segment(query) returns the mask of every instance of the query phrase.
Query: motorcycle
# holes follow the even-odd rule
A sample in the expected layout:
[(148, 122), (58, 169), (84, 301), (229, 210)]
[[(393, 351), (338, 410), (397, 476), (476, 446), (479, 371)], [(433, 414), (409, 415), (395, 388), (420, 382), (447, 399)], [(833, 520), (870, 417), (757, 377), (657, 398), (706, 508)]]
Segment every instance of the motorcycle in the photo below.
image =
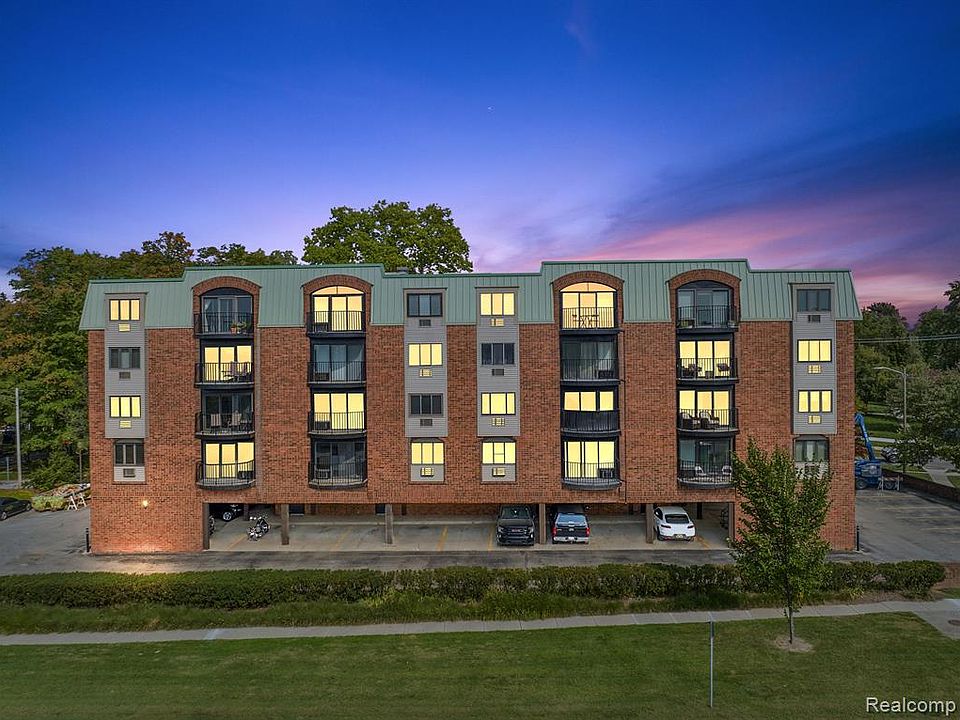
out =
[(270, 528), (269, 524), (264, 516), (252, 516), (247, 520), (254, 524), (248, 529), (248, 540), (258, 540), (269, 532)]

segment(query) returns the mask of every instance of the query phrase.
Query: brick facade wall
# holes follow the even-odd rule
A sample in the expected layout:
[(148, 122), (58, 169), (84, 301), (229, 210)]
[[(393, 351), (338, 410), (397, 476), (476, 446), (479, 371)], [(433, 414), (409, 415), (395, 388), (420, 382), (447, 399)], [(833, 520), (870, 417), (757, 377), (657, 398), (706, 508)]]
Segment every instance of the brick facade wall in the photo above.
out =
[[(202, 502), (301, 503), (317, 514), (370, 514), (376, 503), (390, 503), (412, 515), (486, 512), (503, 502), (583, 503), (594, 511), (626, 511), (627, 504), (734, 501), (733, 491), (682, 488), (677, 483), (677, 434), (676, 329), (674, 323), (625, 323), (619, 336), (622, 487), (608, 491), (575, 491), (561, 486), (560, 381), (560, 332), (557, 324), (522, 324), (519, 329), (521, 435), (517, 439), (517, 483), (480, 483), (481, 439), (477, 437), (476, 328), (472, 325), (449, 325), (447, 331), (449, 437), (445, 438), (446, 469), (444, 483), (416, 483), (409, 480), (409, 444), (404, 432), (404, 366), (403, 327), (370, 325), (368, 292), (366, 346), (367, 486), (353, 490), (314, 490), (307, 483), (311, 441), (306, 432), (311, 390), (305, 381), (310, 343), (304, 328), (257, 328), (254, 333), (257, 484), (243, 491), (201, 491), (195, 484), (196, 464), (201, 458), (201, 442), (194, 437), (194, 417), (200, 407), (200, 394), (193, 381), (200, 346), (191, 329), (151, 329), (147, 331), (149, 417), (145, 484), (114, 484), (112, 441), (104, 438), (103, 395), (103, 332), (91, 331), (88, 338), (92, 494), (91, 538), (94, 552), (196, 551), (203, 543)], [(739, 453), (751, 437), (763, 448), (791, 447), (791, 325), (785, 322), (743, 322), (733, 337), (740, 373), (734, 394), (741, 428), (735, 442)], [(853, 359), (852, 322), (840, 322), (837, 329), (839, 435), (831, 440), (831, 463), (838, 471), (831, 494), (832, 505), (825, 536), (837, 548), (852, 547), (854, 530), (853, 484), (847, 469), (853, 466), (853, 411)], [(600, 273), (579, 273), (557, 280), (554, 290), (579, 281), (602, 282), (620, 289), (620, 281)], [(325, 284), (357, 285), (357, 279), (342, 276), (304, 287), (304, 297)], [(717, 279), (715, 271), (695, 271), (673, 281), (670, 288), (697, 279)], [(238, 286), (235, 278), (208, 287)]]

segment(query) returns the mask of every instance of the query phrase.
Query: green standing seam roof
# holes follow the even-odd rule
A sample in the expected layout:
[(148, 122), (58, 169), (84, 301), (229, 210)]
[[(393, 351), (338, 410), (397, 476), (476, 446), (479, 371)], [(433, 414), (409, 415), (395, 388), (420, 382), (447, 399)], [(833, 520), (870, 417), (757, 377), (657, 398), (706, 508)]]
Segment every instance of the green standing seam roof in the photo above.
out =
[(302, 286), (315, 278), (336, 274), (353, 275), (373, 285), (371, 323), (377, 325), (402, 325), (404, 321), (403, 291), (413, 289), (443, 289), (446, 293), (447, 324), (474, 324), (476, 320), (476, 288), (517, 288), (517, 306), (520, 323), (553, 323), (552, 282), (563, 275), (580, 271), (599, 271), (622, 279), (625, 322), (670, 322), (669, 280), (680, 273), (698, 269), (715, 269), (741, 278), (741, 319), (750, 321), (791, 320), (791, 285), (796, 284), (823, 284), (835, 287), (834, 315), (837, 320), (861, 319), (850, 270), (752, 270), (746, 260), (680, 260), (672, 261), (651, 261), (543, 262), (538, 273), (474, 273), (423, 275), (385, 272), (383, 265), (373, 264), (187, 268), (181, 278), (162, 279), (96, 280), (89, 282), (79, 329), (84, 330), (104, 329), (105, 296), (112, 294), (146, 293), (144, 325), (148, 328), (192, 328), (192, 288), (199, 282), (225, 274), (246, 279), (260, 286), (259, 326), (267, 327), (302, 327), (304, 316)]

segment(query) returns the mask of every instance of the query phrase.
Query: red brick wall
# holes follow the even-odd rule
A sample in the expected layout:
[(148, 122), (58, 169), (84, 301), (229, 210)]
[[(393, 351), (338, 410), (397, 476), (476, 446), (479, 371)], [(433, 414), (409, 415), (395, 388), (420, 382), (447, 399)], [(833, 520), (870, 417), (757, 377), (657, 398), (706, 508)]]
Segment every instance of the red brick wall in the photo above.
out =
[(830, 440), (830, 463), (832, 478), (830, 496), (831, 506), (829, 511), (824, 536), (835, 549), (852, 549), (855, 544), (855, 493), (853, 475), (855, 452), (855, 432), (853, 420), (855, 409), (853, 321), (838, 321), (836, 331), (837, 395), (836, 403), (837, 421), (837, 435)]

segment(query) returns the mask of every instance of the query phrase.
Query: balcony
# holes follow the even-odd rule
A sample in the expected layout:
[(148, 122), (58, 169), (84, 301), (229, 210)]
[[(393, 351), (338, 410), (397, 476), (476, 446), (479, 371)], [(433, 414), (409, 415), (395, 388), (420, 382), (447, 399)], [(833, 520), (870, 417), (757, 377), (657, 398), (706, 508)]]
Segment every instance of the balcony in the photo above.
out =
[(308, 363), (308, 384), (345, 384), (365, 382), (365, 361), (329, 361)]
[(311, 435), (322, 436), (342, 436), (361, 435), (365, 433), (365, 412), (338, 412), (336, 413), (308, 413), (308, 431)]
[(228, 363), (197, 363), (195, 370), (195, 384), (200, 385), (231, 385), (231, 386), (252, 384), (254, 381), (253, 362), (230, 362)]
[(308, 485), (312, 488), (320, 490), (327, 489), (350, 489), (363, 487), (367, 482), (367, 469), (365, 460), (358, 460), (350, 462), (344, 462), (331, 464), (310, 462), (309, 467)]
[(737, 327), (739, 320), (737, 308), (728, 304), (721, 305), (690, 305), (677, 307), (677, 328), (682, 331), (733, 329)]
[(733, 381), (737, 379), (737, 367), (735, 358), (682, 358), (677, 361), (677, 380), (682, 381)]
[(585, 331), (611, 330), (615, 328), (615, 307), (575, 307), (573, 308), (562, 308), (561, 313), (561, 330), (578, 332)]
[(607, 358), (591, 360), (561, 360), (561, 381), (614, 381), (618, 379), (618, 362), (616, 358)]
[(316, 311), (308, 314), (307, 321), (307, 332), (311, 335), (320, 335), (335, 334), (340, 335), (363, 334), (365, 329), (364, 310), (328, 310), (326, 311)]
[(736, 408), (726, 410), (682, 410), (678, 414), (677, 425), (679, 430), (700, 433), (712, 433), (735, 432), (737, 428), (737, 419)]
[(248, 337), (253, 335), (253, 314), (249, 312), (202, 312), (194, 314), (194, 326), (195, 334), (199, 336), (241, 336)]
[(615, 464), (563, 462), (562, 484), (567, 488), (581, 490), (608, 490), (618, 488), (621, 483), (619, 469)]
[(732, 466), (728, 464), (719, 462), (712, 463), (680, 460), (678, 464), (678, 481), (680, 485), (696, 488), (728, 488), (732, 486)]
[(618, 410), (592, 412), (588, 411), (562, 410), (561, 427), (564, 432), (571, 433), (610, 433), (619, 431), (619, 414)]
[(196, 479), (197, 484), (200, 488), (215, 490), (232, 490), (250, 487), (256, 483), (255, 465), (254, 461), (241, 463), (209, 464), (201, 462), (197, 464)]
[(254, 418), (253, 413), (208, 413), (200, 412), (195, 415), (195, 434), (199, 437), (234, 437), (254, 434)]

